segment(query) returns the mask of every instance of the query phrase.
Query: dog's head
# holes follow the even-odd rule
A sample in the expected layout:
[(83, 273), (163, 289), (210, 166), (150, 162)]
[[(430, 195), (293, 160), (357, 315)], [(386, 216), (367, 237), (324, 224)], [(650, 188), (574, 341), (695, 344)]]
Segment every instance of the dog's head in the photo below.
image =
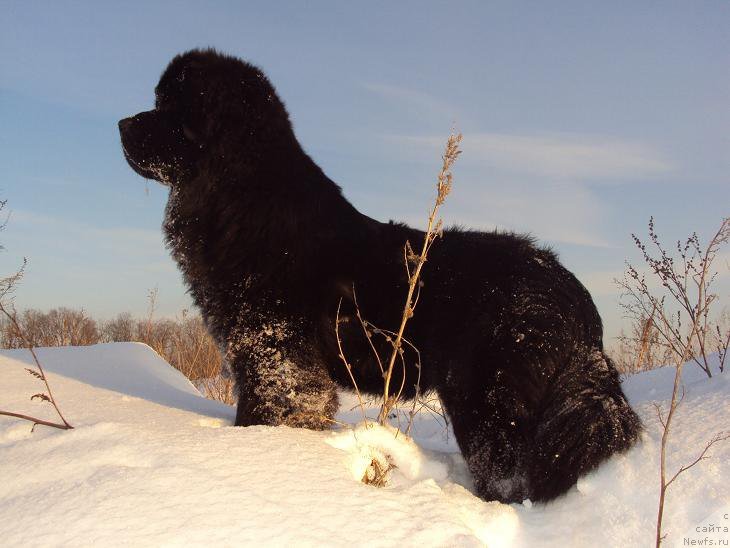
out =
[(129, 164), (139, 175), (170, 185), (187, 180), (216, 160), (240, 153), (242, 148), (266, 144), (268, 135), (291, 129), (285, 109), (268, 80), (259, 69), (236, 58), (221, 54), (213, 50), (192, 50), (173, 59), (163, 74), (155, 90), (155, 108), (120, 121), (119, 126), (124, 154)]

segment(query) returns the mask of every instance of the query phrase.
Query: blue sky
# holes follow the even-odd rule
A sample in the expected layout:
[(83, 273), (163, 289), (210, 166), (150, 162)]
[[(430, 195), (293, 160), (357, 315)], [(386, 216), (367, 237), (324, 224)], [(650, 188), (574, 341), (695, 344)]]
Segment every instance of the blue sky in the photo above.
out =
[[(0, 257), (3, 275), (11, 272), (25, 255), (29, 260), (27, 275), (17, 294), (18, 307), (80, 306), (99, 318), (125, 311), (144, 315), (148, 289), (158, 287), (159, 315), (174, 315), (190, 305), (176, 268), (165, 250), (160, 230), (167, 190), (136, 176), (122, 159), (116, 120), (152, 106), (154, 86), (170, 57), (191, 47), (212, 46), (255, 62), (266, 71), (288, 107), (302, 145), (361, 211), (381, 220), (398, 219), (422, 226), (432, 198), (441, 147), (453, 125), (464, 133), (463, 154), (455, 170), (454, 191), (442, 213), (446, 224), (527, 231), (554, 248), (592, 291), (611, 338), (622, 325), (613, 278), (621, 275), (626, 258), (638, 262), (629, 233), (644, 233), (651, 214), (668, 242), (694, 231), (707, 236), (730, 211), (730, 5), (726, 2), (181, 2), (5, 2), (0, 23), (0, 193), (12, 214), (0, 240), (6, 249)], [(718, 287), (728, 294), (727, 276)]]

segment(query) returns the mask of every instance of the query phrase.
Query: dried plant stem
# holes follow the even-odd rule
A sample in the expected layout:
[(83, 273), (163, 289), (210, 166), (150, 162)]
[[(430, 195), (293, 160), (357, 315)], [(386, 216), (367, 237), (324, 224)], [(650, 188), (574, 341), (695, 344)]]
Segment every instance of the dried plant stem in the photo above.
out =
[[(688, 241), (693, 244), (701, 259), (696, 266), (691, 259), (687, 261), (684, 253), (685, 265), (684, 273), (677, 276), (673, 269), (673, 263), (666, 256), (653, 232), (653, 223), (650, 223), (650, 233), (654, 242), (662, 253), (662, 263), (648, 261), (675, 299), (679, 302), (690, 318), (689, 333), (684, 338), (680, 331), (681, 324), (673, 325), (662, 307), (663, 301), (649, 294), (645, 282), (641, 280), (639, 290), (644, 299), (653, 305), (651, 319), (656, 311), (661, 324), (658, 328), (664, 327), (669, 336), (663, 335), (674, 350), (677, 358), (671, 399), (667, 416), (663, 417), (661, 410), (657, 405), (658, 416), (663, 428), (660, 453), (660, 492), (657, 515), (655, 547), (659, 548), (664, 538), (662, 531), (663, 518), (667, 489), (679, 475), (706, 458), (707, 451), (716, 443), (730, 438), (730, 433), (716, 433), (695, 460), (688, 465), (682, 466), (668, 481), (666, 470), (666, 451), (673, 419), (676, 411), (683, 399), (684, 393), (680, 396), (682, 372), (685, 363), (691, 359), (701, 367), (710, 378), (711, 373), (705, 352), (705, 336), (708, 330), (708, 310), (716, 295), (708, 294), (708, 287), (713, 277), (710, 273), (710, 267), (719, 247), (728, 240), (730, 233), (730, 219), (724, 219), (720, 228), (708, 245), (704, 253), (700, 252), (698, 239), (694, 236)], [(693, 305), (687, 290), (688, 278), (694, 282), (697, 293), (697, 302)], [(698, 343), (703, 363), (699, 362), (693, 353), (693, 340)], [(634, 281), (639, 279), (632, 275)]]
[[(434, 241), (442, 235), (442, 221), (437, 217), (439, 209), (451, 190), (452, 180), (451, 168), (460, 153), (459, 146), (463, 136), (451, 134), (448, 140), (442, 160), (442, 166), (438, 176), (436, 201), (429, 214), (427, 227), (419, 254), (415, 254), (409, 241), (405, 243), (403, 250), (404, 265), (408, 280), (408, 289), (399, 327), (397, 331), (383, 329), (368, 322), (361, 314), (354, 286), (352, 292), (356, 315), (366, 339), (384, 379), (383, 400), (378, 417), (378, 423), (384, 426), (393, 409), (398, 409), (398, 403), (405, 389), (407, 368), (404, 345), (412, 349), (416, 354), (416, 368), (418, 373), (415, 384), (415, 396), (409, 418), (406, 434), (410, 432), (416, 412), (416, 406), (420, 399), (421, 367), (420, 351), (403, 335), (409, 319), (414, 316), (414, 310), (419, 300), (421, 290), (420, 275)], [(339, 329), (342, 299), (338, 304), (335, 325), (335, 331), (339, 356), (347, 370), (356, 393), (364, 419), (367, 421), (362, 398), (350, 364), (347, 359), (343, 350)], [(373, 334), (381, 334), (392, 349), (386, 365), (372, 339)], [(395, 393), (391, 393), (391, 385), (396, 362), (400, 363), (403, 373), (399, 387)]]
[(716, 443), (730, 439), (730, 433), (716, 433), (705, 446), (697, 458), (689, 464), (681, 466), (668, 481), (666, 477), (666, 449), (668, 444), (670, 429), (675, 412), (684, 397), (680, 395), (681, 377), (683, 366), (688, 358), (685, 354), (676, 367), (675, 372), (672, 396), (668, 413), (665, 419), (661, 414), (661, 410), (657, 407), (657, 411), (663, 430), (661, 441), (660, 460), (660, 492), (656, 524), (656, 548), (660, 548), (661, 544), (665, 537), (662, 533), (663, 518), (667, 489), (677, 478), (681, 474), (707, 458), (706, 453)]
[(48, 401), (52, 404), (60, 419), (61, 423), (50, 422), (28, 416), (4, 411), (0, 411), (0, 415), (4, 415), (11, 416), (28, 420), (34, 423), (34, 427), (38, 424), (50, 426), (61, 429), (73, 429), (73, 427), (67, 422), (59, 408), (57, 403), (54, 397), (46, 375), (32, 345), (26, 338), (22, 330), (18, 324), (15, 314), (9, 312), (0, 301), (0, 312), (11, 322), (19, 337), (21, 337), (30, 351), (39, 373), (33, 376), (38, 376), (44, 383), (47, 391)]
[(660, 421), (663, 426), (663, 431), (661, 440), (660, 459), (660, 493), (656, 526), (656, 548), (659, 548), (663, 538), (661, 531), (665, 501), (666, 491), (669, 485), (666, 481), (666, 450), (670, 432), (671, 423), (680, 400), (679, 393), (681, 382), (681, 373), (685, 360), (686, 350), (676, 366), (673, 386), (672, 397), (668, 413), (666, 419), (662, 419), (660, 411), (658, 410)]
[(650, 352), (652, 330), (654, 326), (654, 315), (657, 308), (653, 307), (651, 315), (645, 320), (640, 337), (640, 347), (634, 367), (634, 371), (639, 371), (645, 357)]
[(63, 424), (44, 420), (40, 419), (27, 415), (16, 413), (0, 410), (0, 415), (14, 417), (26, 420), (32, 422), (34, 426), (39, 425), (43, 425), (53, 427), (60, 429), (73, 429), (73, 426), (67, 424)]
[(147, 338), (150, 342), (152, 338), (152, 333), (153, 319), (157, 304), (158, 290), (157, 286), (156, 287), (148, 291), (148, 296), (149, 304), (148, 308), (147, 327)]
[[(407, 346), (416, 354), (416, 361), (415, 365), (418, 372), (416, 384), (415, 385), (417, 394), (420, 393), (421, 363), (421, 357), (419, 349), (410, 341), (405, 337), (401, 337), (401, 348), (404, 344)], [(375, 332), (383, 335), (390, 344), (393, 345), (394, 341), (393, 337), (396, 337), (396, 333), (387, 329), (377, 327), (370, 323), (365, 321), (366, 326), (371, 326)], [(402, 365), (404, 374), (401, 380), (401, 385), (398, 392), (395, 397), (396, 400), (399, 400), (405, 387), (405, 372), (406, 374), (404, 353), (402, 351), (399, 357)], [(378, 355), (374, 347), (371, 345), (374, 352)], [(379, 355), (377, 360), (381, 362)]]
[[(417, 412), (416, 407), (421, 394), (420, 390), (421, 382), (421, 355), (419, 349), (405, 337), (402, 337), (402, 343), (405, 343), (416, 355), (416, 361), (415, 365), (417, 372), (417, 377), (415, 385), (415, 393), (409, 413), (409, 419), (405, 434), (409, 435), (413, 425), (414, 418)], [(401, 385), (399, 390), (395, 397), (395, 402), (399, 401), (405, 386), (406, 374), (405, 360), (402, 352), (400, 357), (403, 368), (403, 376), (401, 380)], [(384, 334), (392, 336), (396, 336), (395, 332), (380, 328), (378, 331)]]
[(662, 416), (661, 410), (657, 405), (657, 413), (663, 428), (660, 453), (660, 492), (656, 524), (656, 548), (659, 548), (665, 536), (662, 532), (663, 518), (667, 489), (677, 478), (681, 474), (707, 458), (706, 453), (716, 443), (730, 439), (730, 433), (716, 433), (709, 441), (696, 459), (689, 464), (681, 466), (668, 481), (666, 477), (666, 450), (668, 443), (672, 421), (676, 410), (682, 401), (684, 394), (680, 395), (681, 377), (684, 364), (689, 359), (686, 351), (679, 361), (675, 369), (672, 397), (666, 418)]
[[(397, 399), (390, 395), (390, 386), (394, 367), (399, 355), (402, 360), (402, 342), (405, 329), (409, 319), (413, 316), (418, 294), (415, 289), (420, 288), (419, 282), (421, 271), (427, 259), (428, 252), (435, 239), (441, 235), (441, 221), (437, 219), (437, 212), (451, 190), (452, 176), (450, 170), (460, 153), (459, 144), (462, 139), (462, 134), (452, 135), (448, 139), (445, 152), (442, 158), (442, 167), (438, 177), (436, 201), (429, 214), (427, 228), (425, 232), (420, 254), (415, 255), (407, 241), (405, 248), (405, 266), (409, 279), (409, 284), (400, 324), (393, 342), (393, 347), (385, 373), (384, 380), (383, 401), (378, 420), (381, 424), (385, 424), (387, 418)], [(412, 269), (408, 263), (413, 263)]]
[(360, 311), (359, 305), (357, 300), (355, 288), (353, 283), (353, 300), (355, 307), (356, 315), (363, 331), (363, 333), (367, 340), (380, 369), (382, 375), (386, 373), (385, 372), (382, 361), (379, 354), (372, 341), (372, 337), (367, 327), (368, 323), (364, 320)]
[(363, 417), (363, 421), (367, 423), (367, 417), (365, 411), (364, 403), (356, 381), (352, 371), (352, 367), (345, 356), (343, 349), (339, 332), (340, 316), (340, 311), (342, 302), (342, 298), (338, 303), (337, 311), (335, 321), (335, 331), (339, 356), (349, 374), (352, 383), (358, 399), (360, 409)]

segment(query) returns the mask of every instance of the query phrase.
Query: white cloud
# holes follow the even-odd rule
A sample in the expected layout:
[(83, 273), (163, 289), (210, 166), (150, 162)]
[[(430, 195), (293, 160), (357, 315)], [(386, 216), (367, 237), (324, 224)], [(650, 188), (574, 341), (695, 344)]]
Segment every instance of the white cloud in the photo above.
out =
[[(477, 165), (499, 171), (573, 181), (610, 183), (659, 177), (675, 171), (675, 167), (665, 155), (649, 144), (637, 141), (591, 134), (536, 131), (522, 134), (512, 133), (480, 132), (466, 133), (462, 145), (463, 155), (461, 163)], [(449, 116), (454, 120), (461, 118), (457, 107), (421, 91), (379, 83), (368, 83), (363, 86), (368, 90), (382, 97), (425, 112)], [(404, 146), (413, 145), (442, 149), (445, 142), (445, 136), (406, 136), (392, 135), (385, 138)]]
[[(466, 133), (462, 145), (463, 155), (460, 161), (466, 165), (475, 165), (512, 173), (574, 181), (621, 182), (628, 179), (635, 180), (657, 177), (672, 172), (674, 167), (661, 153), (652, 146), (642, 143), (605, 137), (575, 134), (530, 134)], [(445, 141), (444, 136), (432, 137), (387, 136), (386, 139), (405, 144), (442, 148)]]
[[(478, 229), (500, 228), (533, 233), (542, 240), (604, 248), (615, 247), (606, 233), (607, 209), (589, 183), (608, 184), (650, 179), (669, 173), (673, 168), (660, 152), (650, 145), (627, 140), (579, 134), (509, 134), (479, 132), (464, 134), (462, 153), (455, 168), (455, 191), (449, 199), (449, 210), (459, 223)], [(400, 154), (409, 155), (431, 165), (439, 156), (445, 143), (445, 136), (406, 136), (388, 135), (383, 138), (398, 148)]]
[(593, 271), (577, 272), (576, 274), (581, 281), (593, 296), (618, 296), (621, 292), (621, 288), (616, 284), (616, 280), (622, 280), (624, 276), (624, 271), (618, 270), (597, 270)]
[(457, 177), (454, 184), (462, 191), (454, 191), (449, 198), (447, 214), (458, 219), (460, 223), (478, 229), (492, 229), (496, 227), (534, 234), (539, 240), (605, 248), (613, 247), (601, 234), (601, 222), (604, 216), (604, 206), (590, 191), (580, 185), (570, 184), (533, 184), (527, 181), (504, 179), (487, 183), (466, 175)]
[(136, 255), (141, 253), (159, 254), (164, 247), (163, 237), (160, 230), (154, 230), (125, 227), (104, 228), (73, 220), (44, 215), (25, 210), (13, 210), (10, 214), (11, 225), (12, 231), (8, 230), (8, 236), (19, 233), (15, 228), (30, 227), (44, 231), (51, 236), (59, 245), (70, 248), (82, 245), (92, 245), (101, 249), (112, 250)]
[(362, 86), (369, 91), (386, 99), (407, 105), (410, 108), (415, 108), (433, 114), (437, 114), (450, 117), (455, 120), (458, 117), (459, 109), (426, 93), (419, 91), (401, 87), (384, 84), (372, 83), (367, 83)]

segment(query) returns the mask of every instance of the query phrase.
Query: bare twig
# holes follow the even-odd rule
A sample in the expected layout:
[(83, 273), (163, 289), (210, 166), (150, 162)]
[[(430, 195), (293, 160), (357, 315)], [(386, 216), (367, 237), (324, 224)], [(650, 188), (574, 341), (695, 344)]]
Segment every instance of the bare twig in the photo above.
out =
[(32, 431), (36, 425), (43, 425), (53, 427), (60, 429), (74, 429), (70, 425), (47, 421), (40, 419), (27, 415), (16, 413), (0, 410), (0, 415), (14, 417), (26, 420), (33, 423)]
[(358, 400), (360, 409), (363, 417), (363, 421), (367, 422), (367, 419), (361, 394), (352, 371), (352, 366), (347, 360), (343, 351), (339, 330), (340, 318), (340, 313), (342, 298), (338, 303), (337, 311), (335, 321), (335, 331), (338, 348), (339, 357), (345, 366), (347, 370), (356, 393)]
[(707, 443), (696, 459), (689, 464), (681, 466), (679, 470), (666, 482), (666, 487), (673, 483), (679, 475), (688, 470), (703, 460), (710, 458), (705, 455), (714, 444), (730, 439), (730, 433), (726, 432), (722, 432), (714, 435)]
[(728, 354), (728, 350), (730, 347), (730, 328), (728, 329), (723, 341), (723, 338), (720, 326), (719, 324), (716, 325), (717, 341), (717, 349), (719, 361), (718, 367), (720, 372), (724, 372), (724, 365)]
[(713, 326), (710, 314), (711, 308), (718, 300), (718, 296), (710, 291), (717, 274), (711, 266), (721, 247), (730, 241), (730, 218), (725, 218), (707, 246), (703, 249), (696, 232), (683, 242), (677, 241), (675, 257), (662, 245), (651, 218), (649, 222), (649, 240), (654, 251), (650, 251), (645, 243), (634, 234), (633, 239), (651, 273), (660, 284), (660, 289), (656, 292), (650, 289), (644, 276), (629, 263), (623, 280), (616, 282), (623, 290), (622, 307), (636, 323), (642, 326), (635, 341), (638, 346), (639, 357), (634, 367), (640, 367), (646, 356), (650, 365), (655, 361), (651, 346), (657, 344), (652, 333), (656, 333), (661, 343), (658, 348), (668, 350), (675, 356), (683, 355), (687, 350), (687, 359), (692, 361), (703, 370), (708, 377), (712, 376), (709, 357), (712, 339), (716, 340), (721, 364), (724, 368), (725, 349), (730, 341), (730, 328), (723, 334), (718, 323)]
[(385, 373), (382, 361), (379, 354), (372, 341), (372, 332), (368, 328), (368, 323), (362, 317), (356, 295), (354, 284), (353, 285), (353, 303), (354, 301), (356, 315), (361, 326), (365, 337), (368, 342), (374, 356), (383, 375)]

